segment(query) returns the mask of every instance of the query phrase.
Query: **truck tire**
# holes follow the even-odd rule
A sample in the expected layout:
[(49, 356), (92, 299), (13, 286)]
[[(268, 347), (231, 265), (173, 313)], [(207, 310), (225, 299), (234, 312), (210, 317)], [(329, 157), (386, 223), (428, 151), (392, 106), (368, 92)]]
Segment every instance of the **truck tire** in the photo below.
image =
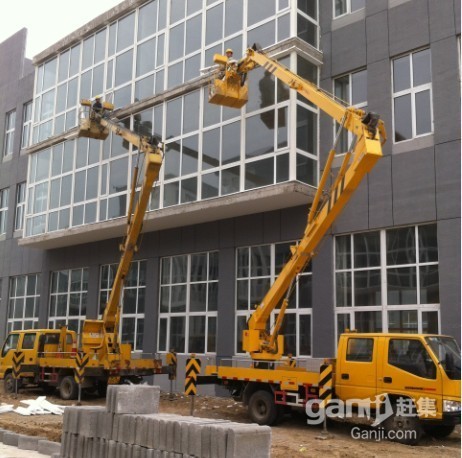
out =
[(41, 387), (42, 390), (45, 395), (53, 395), (56, 389), (56, 387), (51, 385), (46, 384), (42, 384)]
[(406, 445), (417, 445), (422, 435), (422, 428), (414, 406), (413, 413), (416, 414), (412, 416), (404, 415), (400, 415), (397, 411), (396, 404), (392, 404), (393, 410), (393, 414), (391, 415), (383, 421), (382, 425), (389, 440)]
[(274, 402), (274, 397), (270, 392), (263, 390), (258, 390), (251, 395), (248, 406), (248, 413), (252, 421), (260, 425), (266, 425), (270, 426), (276, 423), (278, 416), (278, 409)]
[(454, 431), (455, 427), (455, 425), (423, 425), (423, 429), (425, 433), (433, 437), (438, 438), (444, 438), (448, 436)]
[[(12, 394), (16, 393), (15, 392), (15, 385), (16, 381), (13, 376), (12, 373), (9, 373), (5, 376), (4, 381), (4, 389), (5, 393)], [(20, 381), (18, 379), (18, 390), (20, 386)]]
[(77, 398), (78, 392), (78, 387), (75, 381), (73, 376), (65, 376), (61, 381), (59, 387), (59, 391), (61, 399), (66, 400), (72, 400)]

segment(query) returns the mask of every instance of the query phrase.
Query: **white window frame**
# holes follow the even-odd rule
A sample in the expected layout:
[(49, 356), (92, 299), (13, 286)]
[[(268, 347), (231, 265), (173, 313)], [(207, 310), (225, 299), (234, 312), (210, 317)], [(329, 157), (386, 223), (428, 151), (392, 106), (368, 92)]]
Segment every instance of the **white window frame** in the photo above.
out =
[(338, 15), (336, 15), (335, 0), (333, 0), (332, 4), (333, 8), (333, 18), (335, 19), (346, 16), (347, 14), (351, 14), (361, 10), (361, 9), (365, 9), (365, 6), (352, 10), (352, 6), (351, 1), (353, 0), (345, 0), (346, 4), (346, 11)]
[[(248, 310), (238, 310), (237, 305), (238, 279), (251, 281), (253, 279), (261, 279), (268, 278), (270, 285), (274, 283), (278, 275), (275, 268), (276, 249), (276, 245), (283, 245), (287, 244), (296, 245), (297, 242), (290, 241), (288, 242), (282, 242), (260, 245), (239, 247), (236, 250), (236, 269), (235, 308), (235, 323), (234, 350), (235, 354), (241, 356), (245, 355), (244, 351), (239, 351), (238, 344), (238, 331), (239, 333), (238, 321), (244, 317), (247, 323), (256, 304), (251, 304), (249, 299)], [(313, 352), (313, 322), (312, 307), (298, 307), (298, 290), (299, 278), (302, 276), (312, 276), (311, 270), (307, 269), (299, 274), (298, 273), (293, 293), (296, 299), (296, 308), (286, 308), (285, 316), (292, 315), (296, 316), (295, 332), (296, 336), (296, 353), (291, 356), (299, 358), (311, 357)], [(250, 269), (247, 277), (238, 277), (238, 249), (248, 249), (250, 258), (250, 249), (270, 245), (270, 254), (271, 260), (270, 271), (270, 275), (258, 276), (254, 277), (250, 275)], [(300, 341), (298, 332), (300, 329), (300, 317), (309, 314), (311, 327), (310, 332), (310, 344), (311, 354), (300, 354)], [(278, 312), (278, 308), (271, 313), (269, 324), (271, 328), (274, 326)], [(289, 251), (286, 255), (290, 256)]]
[[(353, 95), (353, 76), (366, 71), (366, 85), (367, 83), (367, 68), (363, 68), (352, 72), (338, 76), (333, 79), (333, 95), (336, 91), (336, 81), (346, 77), (348, 77), (348, 90), (347, 99), (343, 100), (348, 106), (352, 106)], [(353, 140), (353, 136), (352, 132), (343, 130), (342, 133), (343, 135), (347, 134), (347, 148), (349, 148)], [(368, 103), (367, 99), (354, 105), (355, 107), (360, 109), (367, 110)], [(334, 140), (335, 140), (340, 124), (333, 120), (333, 136)], [(337, 151), (338, 154), (344, 153), (347, 151)], [(366, 88), (366, 97), (367, 95), (367, 86)]]
[[(354, 267), (354, 234), (346, 234), (350, 236), (351, 258), (350, 267), (343, 269), (337, 269), (335, 263), (335, 255), (336, 247), (334, 243), (334, 276), (338, 273), (347, 272), (351, 272), (351, 306), (337, 307), (336, 281), (334, 280), (335, 289), (334, 296), (335, 320), (336, 336), (338, 336), (338, 315), (349, 315), (350, 329), (355, 329), (355, 313), (360, 312), (381, 312), (382, 332), (388, 332), (388, 312), (395, 311), (417, 311), (417, 319), (418, 333), (422, 333), (423, 318), (422, 314), (426, 312), (438, 312), (438, 331), (441, 331), (441, 323), (440, 304), (421, 304), (420, 289), (420, 267), (424, 266), (439, 265), (439, 261), (421, 262), (419, 258), (419, 241), (418, 234), (419, 228), (425, 225), (412, 226), (415, 232), (415, 242), (416, 258), (415, 262), (403, 265), (388, 265), (386, 258), (387, 254), (386, 235), (388, 230), (372, 231), (370, 232), (379, 232), (380, 242), (380, 265), (371, 267), (359, 268)], [(387, 270), (399, 267), (414, 267), (416, 270), (416, 291), (417, 296), (416, 304), (388, 305), (387, 288)], [(355, 288), (354, 281), (354, 272), (371, 270), (380, 270), (381, 294), (381, 305), (373, 306), (355, 306), (354, 301)]]
[(0, 189), (0, 235), (6, 233), (7, 226), (8, 212), (8, 210), (9, 188), (3, 188), (5, 189)]
[[(132, 341), (130, 343), (134, 352), (141, 352), (143, 343), (142, 341), (140, 347), (137, 346), (138, 332), (138, 324), (142, 321), (144, 326), (145, 312), (141, 313), (138, 312), (139, 302), (139, 290), (143, 290), (146, 291), (146, 278), (144, 284), (140, 284), (140, 271), (141, 263), (144, 263), (145, 274), (146, 272), (146, 260), (141, 260), (137, 261), (132, 261), (131, 266), (137, 263), (137, 273), (136, 286), (128, 286), (125, 283), (122, 290), (121, 299), (122, 306), (119, 327), (119, 335), (123, 337), (123, 325), (124, 319), (135, 319), (135, 329)], [(100, 309), (99, 316), (101, 318), (112, 288), (113, 283), (109, 282), (114, 280), (115, 274), (117, 270), (118, 264), (109, 264), (100, 266), (100, 285), (99, 289), (100, 293)], [(124, 312), (123, 300), (125, 290), (137, 290), (136, 311), (137, 312), (131, 313)], [(103, 275), (103, 271), (106, 267), (110, 270), (109, 277), (107, 280), (107, 288), (102, 288)], [(104, 296), (104, 304), (103, 301), (103, 294)], [(146, 302), (143, 306), (146, 307)], [(143, 335), (144, 333), (144, 328), (143, 326)]]
[(15, 125), (16, 121), (16, 110), (12, 110), (6, 113), (5, 120), (5, 133), (3, 149), (3, 156), (6, 157), (12, 155), (14, 150)]
[[(392, 109), (393, 131), (393, 144), (400, 144), (414, 140), (414, 139), (424, 137), (429, 135), (433, 135), (434, 131), (433, 100), (432, 87), (433, 74), (431, 76), (431, 82), (415, 86), (413, 84), (413, 55), (428, 49), (430, 53), (430, 66), (431, 64), (431, 48), (424, 48), (402, 55), (398, 56), (392, 59), (391, 64), (392, 97)], [(411, 137), (412, 138), (398, 141), (395, 140), (396, 125), (395, 116), (395, 99), (406, 95), (411, 95), (411, 124), (412, 130)], [(420, 134), (416, 134), (416, 119), (415, 98), (418, 93), (429, 91), (430, 105), (430, 117), (431, 131)], [(410, 88), (396, 92), (394, 89), (394, 61), (401, 58), (409, 56), (410, 72)]]
[(33, 102), (29, 101), (23, 105), (23, 125), (22, 130), (21, 147), (22, 149), (27, 148), (30, 144), (31, 133), (32, 125), (32, 112)]
[[(160, 266), (160, 279), (159, 283), (161, 286), (159, 290), (159, 312), (157, 348), (160, 353), (173, 349), (179, 354), (189, 354), (191, 351), (189, 347), (190, 331), (189, 317), (204, 317), (205, 321), (204, 346), (205, 351), (203, 353), (195, 352), (197, 354), (216, 354), (218, 314), (217, 310), (208, 311), (208, 300), (204, 311), (190, 311), (191, 285), (206, 283), (208, 292), (208, 285), (212, 283), (216, 283), (218, 289), (219, 280), (218, 275), (216, 279), (209, 279), (210, 254), (217, 254), (217, 262), (219, 262), (219, 252), (214, 250), (212, 251), (186, 254), (161, 258)], [(161, 291), (162, 287), (170, 287), (174, 285), (186, 285), (186, 309), (182, 312), (160, 312), (161, 302)], [(162, 267), (164, 259), (170, 259), (170, 269), (172, 269), (172, 259), (177, 257), (186, 257), (187, 261), (186, 282), (174, 283), (162, 283)], [(176, 348), (172, 348), (170, 331), (172, 318), (185, 318), (185, 330), (184, 339), (185, 337), (184, 352)], [(195, 255), (202, 255), (207, 254), (207, 280), (191, 281), (191, 257)], [(209, 319), (215, 319), (215, 350), (211, 352), (208, 347), (209, 331)], [(161, 320), (167, 320), (166, 325), (166, 337), (165, 348), (161, 348), (160, 339)], [(170, 273), (170, 279), (172, 278)]]
[(14, 229), (15, 231), (23, 229), (24, 225), (25, 211), (26, 189), (26, 182), (18, 183), (16, 189), (16, 204), (15, 208)]
[[(38, 327), (38, 318), (40, 294), (40, 274), (32, 274), (30, 275), (25, 275), (10, 278), (10, 285), (8, 307), (7, 332), (14, 330), (20, 330), (34, 328)], [(15, 302), (18, 300), (23, 300), (23, 308), (21, 317), (14, 317), (15, 309), (11, 310), (12, 304), (15, 308)], [(33, 300), (34, 304), (34, 312), (33, 316), (25, 316), (26, 312), (26, 304), (28, 300)], [(17, 294), (17, 287), (18, 283), (21, 279), (21, 276), (24, 282), (24, 293), (20, 295)], [(35, 287), (32, 294), (28, 292), (30, 277), (35, 276)]]
[[(79, 311), (82, 312), (82, 299), (84, 294), (88, 298), (88, 290), (83, 289), (83, 284), (85, 280), (85, 275), (87, 278), (87, 288), (88, 288), (88, 268), (78, 268), (76, 269), (65, 269), (58, 271), (52, 271), (50, 278), (50, 287), (49, 306), (48, 310), (49, 314), (48, 319), (48, 325), (50, 329), (57, 329), (63, 325), (68, 325), (70, 321), (78, 321), (78, 328), (76, 331), (78, 335), (81, 332), (83, 323), (86, 317), (86, 314), (79, 313), (79, 315), (70, 315), (70, 298), (71, 294), (80, 294), (80, 298)], [(61, 272), (65, 272), (68, 276), (67, 290), (62, 292), (52, 290), (53, 281), (52, 280), (54, 274), (58, 274)], [(55, 314), (51, 314), (52, 297), (56, 297), (56, 308), (59, 296), (66, 296), (66, 314), (62, 315)], [(81, 288), (78, 290), (71, 290), (71, 284), (72, 272), (80, 270), (80, 280)]]

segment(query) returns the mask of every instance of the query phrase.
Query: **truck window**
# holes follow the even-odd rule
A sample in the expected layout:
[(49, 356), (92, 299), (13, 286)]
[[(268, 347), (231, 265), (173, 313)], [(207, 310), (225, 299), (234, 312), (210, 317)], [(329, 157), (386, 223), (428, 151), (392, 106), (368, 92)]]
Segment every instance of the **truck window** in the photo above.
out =
[(373, 358), (373, 351), (374, 343), (373, 339), (365, 338), (348, 338), (346, 361), (365, 362), (371, 362)]
[(33, 349), (35, 345), (36, 333), (26, 333), (23, 338), (22, 345), (22, 349)]
[(9, 350), (18, 348), (17, 347), (17, 346), (19, 338), (19, 334), (10, 334), (7, 338), (4, 344), (2, 351), (2, 357), (3, 357), (7, 354)]
[(420, 340), (410, 339), (391, 339), (389, 343), (388, 356), (388, 362), (389, 364), (412, 374), (423, 378), (432, 379), (436, 379), (436, 367), (427, 351)]
[(456, 342), (453, 338), (440, 336), (433, 336), (424, 338), (430, 346), (437, 359), (449, 378), (453, 380), (461, 380), (461, 355), (460, 350)]

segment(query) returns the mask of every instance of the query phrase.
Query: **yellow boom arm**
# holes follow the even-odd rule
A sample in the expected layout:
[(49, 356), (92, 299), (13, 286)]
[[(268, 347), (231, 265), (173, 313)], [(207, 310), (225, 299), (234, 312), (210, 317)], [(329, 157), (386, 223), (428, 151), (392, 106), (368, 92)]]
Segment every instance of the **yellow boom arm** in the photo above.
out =
[[(382, 145), (386, 139), (385, 127), (377, 115), (352, 107), (345, 107), (334, 98), (312, 83), (303, 79), (266, 55), (253, 49), (248, 49), (245, 57), (238, 62), (235, 72), (240, 78), (233, 77), (226, 81), (228, 70), (224, 80), (215, 81), (216, 90), (211, 90), (211, 103), (227, 104), (227, 85), (234, 86), (238, 80), (241, 85), (246, 73), (258, 66), (262, 67), (291, 88), (295, 90), (355, 135), (355, 140), (350, 151), (344, 155), (343, 162), (336, 175), (328, 192), (323, 191), (333, 171), (332, 166), (335, 155), (335, 146), (330, 152), (309, 213), (306, 228), (299, 244), (291, 248), (292, 254), (279, 275), (251, 316), (248, 322), (248, 329), (243, 332), (243, 350), (248, 352), (254, 360), (279, 360), (283, 354), (283, 336), (279, 335), (288, 299), (284, 297), (291, 288), (296, 277), (307, 265), (315, 254), (316, 249), (324, 236), (365, 176), (373, 167), (382, 154)], [(267, 332), (267, 324), (271, 314), (280, 305), (278, 320), (272, 332)], [(217, 55), (215, 61), (219, 63), (223, 61), (222, 56)], [(228, 94), (236, 94), (235, 87)], [(233, 102), (235, 107), (240, 104)]]
[[(137, 249), (137, 242), (142, 229), (143, 222), (153, 185), (158, 178), (163, 158), (163, 152), (160, 146), (151, 138), (139, 135), (96, 112), (90, 108), (89, 114), (81, 119), (79, 136), (101, 139), (105, 139), (110, 131), (122, 137), (144, 153), (144, 177), (136, 204), (135, 206), (136, 186), (138, 174), (138, 166), (134, 169), (127, 221), (126, 233), (123, 243), (119, 246), (122, 253), (108, 301), (103, 314), (102, 320), (86, 320), (83, 327), (82, 338), (82, 346), (88, 350), (111, 353), (118, 351), (119, 341), (118, 330), (120, 319), (120, 303), (123, 285), (130, 268), (130, 264)], [(83, 100), (82, 105), (88, 107), (90, 102)]]

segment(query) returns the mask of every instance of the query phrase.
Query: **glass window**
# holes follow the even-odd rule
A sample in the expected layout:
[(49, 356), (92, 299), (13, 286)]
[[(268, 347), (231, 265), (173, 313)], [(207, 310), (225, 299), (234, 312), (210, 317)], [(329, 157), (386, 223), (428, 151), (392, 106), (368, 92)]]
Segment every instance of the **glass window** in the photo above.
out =
[(346, 361), (363, 362), (372, 362), (373, 358), (374, 340), (366, 338), (349, 338), (347, 344)]
[[(208, 353), (216, 351), (216, 309), (218, 279), (216, 274), (218, 252), (207, 252), (166, 258), (162, 258), (161, 265), (160, 319), (159, 326), (163, 330), (159, 338), (159, 349), (172, 348), (181, 353)], [(168, 324), (170, 328), (167, 333)], [(186, 320), (188, 316), (187, 327)]]
[(440, 300), (439, 293), (439, 274), (436, 224), (385, 230), (383, 231), (337, 236), (335, 242), (335, 277), (338, 332), (342, 332), (347, 323), (349, 328), (364, 332), (382, 332), (382, 322), (384, 332), (417, 333), (438, 333)]
[(424, 50), (415, 52), (405, 56), (392, 60), (393, 92), (394, 142), (398, 142), (412, 139), (419, 136), (430, 134), (433, 132), (433, 116), (431, 102), (432, 95), (431, 60), (431, 56), (429, 48)]
[(6, 114), (5, 121), (4, 139), (3, 150), (3, 156), (7, 156), (12, 154), (14, 149), (14, 137), (15, 129), (16, 115), (16, 111), (12, 110)]
[(6, 232), (6, 228), (8, 212), (8, 206), (9, 190), (10, 189), (6, 188), (0, 190), (0, 234), (4, 234)]
[(136, 76), (140, 76), (150, 72), (154, 70), (155, 66), (156, 39), (152, 38), (138, 46), (137, 55)]
[[(123, 343), (129, 343), (134, 351), (141, 351), (143, 347), (145, 300), (146, 278), (146, 261), (133, 261), (131, 265), (123, 287), (121, 305), (122, 309), (120, 326)], [(100, 278), (100, 305), (99, 312), (101, 317), (108, 301), (116, 274), (118, 266), (117, 264), (101, 265)]]
[(25, 103), (23, 109), (23, 125), (22, 129), (21, 148), (27, 148), (30, 144), (30, 140), (32, 121), (32, 101)]
[[(262, 301), (285, 263), (291, 257), (290, 246), (295, 243), (279, 243), (281, 244), (264, 245), (238, 248), (236, 252), (236, 337), (237, 346), (236, 353), (242, 353), (241, 333), (246, 327), (246, 322), (254, 308)], [(291, 296), (281, 332), (285, 339), (284, 354), (291, 354), (295, 356), (311, 356), (311, 306), (312, 302), (311, 269), (309, 265), (304, 271), (298, 275)], [(271, 327), (277, 318), (277, 310), (271, 314)]]
[(334, 0), (334, 18), (347, 14), (352, 13), (361, 9), (365, 8), (365, 0)]
[(117, 40), (117, 51), (121, 51), (129, 46), (133, 45), (134, 38), (135, 20), (135, 13), (133, 13), (118, 21)]
[[(228, 36), (237, 32), (242, 29), (243, 19), (243, 0), (229, 0), (225, 2), (225, 36)], [(240, 51), (240, 49), (234, 49), (235, 52)]]
[(9, 305), (7, 330), (20, 329), (38, 328), (39, 303), (40, 297), (40, 274), (31, 274), (29, 275), (24, 275), (11, 278), (10, 285), (8, 303)]
[(208, 45), (218, 40), (222, 39), (223, 35), (223, 4), (220, 4), (207, 10), (206, 15), (206, 37), (205, 35), (206, 43), (204, 44)]
[[(344, 101), (348, 105), (353, 105), (357, 107), (366, 110), (367, 106), (367, 70), (361, 70), (334, 79), (334, 92), (335, 96)], [(339, 137), (337, 149), (340, 152), (344, 152), (348, 151), (353, 140), (353, 136), (352, 133), (344, 129), (342, 129)], [(336, 121), (334, 124), (334, 139), (336, 136), (340, 126)]]
[(152, 1), (140, 8), (138, 16), (138, 40), (141, 40), (153, 34), (157, 31), (157, 9), (158, 1)]
[(436, 367), (426, 349), (420, 341), (413, 339), (391, 339), (389, 343), (388, 352), (388, 364), (396, 367), (415, 376), (430, 379), (436, 379)]
[(26, 182), (18, 184), (16, 188), (16, 200), (15, 213), (14, 226), (14, 230), (19, 230), (23, 229), (24, 221), (25, 204), (26, 192)]

